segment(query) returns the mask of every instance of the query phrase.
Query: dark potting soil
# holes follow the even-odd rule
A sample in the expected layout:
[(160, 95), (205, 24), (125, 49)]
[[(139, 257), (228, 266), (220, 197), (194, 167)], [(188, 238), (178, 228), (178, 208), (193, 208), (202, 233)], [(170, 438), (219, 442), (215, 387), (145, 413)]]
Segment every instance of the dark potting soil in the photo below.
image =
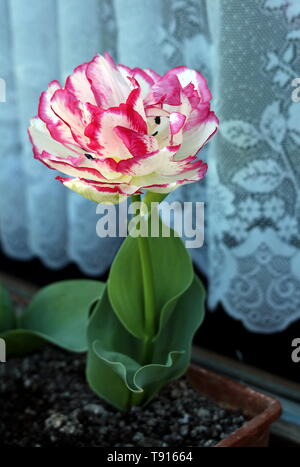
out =
[(241, 426), (245, 420), (240, 410), (233, 412), (221, 408), (197, 392), (185, 378), (170, 384), (145, 408), (133, 408), (128, 412), (119, 412), (98, 398), (89, 388), (85, 380), (85, 357), (81, 355), (71, 354), (53, 347), (46, 347), (41, 351), (25, 358), (10, 359), (6, 364), (0, 364), (0, 442), (2, 446), (18, 447), (61, 446), (135, 447), (139, 446), (164, 447), (213, 446)]

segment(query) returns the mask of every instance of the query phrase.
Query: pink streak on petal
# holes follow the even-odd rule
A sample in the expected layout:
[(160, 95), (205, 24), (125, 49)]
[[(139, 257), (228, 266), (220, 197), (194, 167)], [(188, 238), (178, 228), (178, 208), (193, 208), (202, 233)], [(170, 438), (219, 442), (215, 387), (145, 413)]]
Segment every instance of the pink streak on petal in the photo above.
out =
[(119, 126), (116, 126), (114, 129), (115, 133), (120, 137), (125, 145), (133, 156), (137, 157), (141, 155), (146, 155), (152, 152), (157, 149), (157, 144), (155, 138), (148, 136), (142, 135), (130, 129)]
[(137, 67), (132, 70), (132, 72), (134, 77), (139, 76), (146, 81), (149, 85), (149, 86), (153, 86), (154, 85), (154, 81), (152, 77), (145, 71), (144, 70)]
[(186, 119), (187, 118), (183, 115), (177, 112), (173, 112), (175, 113), (171, 113), (170, 118), (170, 126), (171, 134), (174, 135), (178, 133), (183, 127), (185, 123)]
[(143, 70), (148, 75), (151, 77), (154, 82), (158, 81), (161, 77), (161, 75), (157, 73), (157, 72), (150, 68), (147, 68)]
[(74, 69), (73, 73), (67, 77), (65, 85), (65, 89), (73, 94), (76, 98), (85, 103), (89, 102), (91, 104), (96, 105), (96, 101), (89, 82), (86, 75), (86, 71), (89, 63), (83, 63)]
[(179, 81), (176, 75), (171, 74), (167, 77), (163, 77), (158, 81), (156, 82), (152, 88), (152, 93), (154, 100), (159, 101), (164, 95), (164, 103), (167, 104), (176, 106), (181, 104), (181, 86)]
[(162, 79), (167, 79), (171, 76), (177, 76), (182, 83), (184, 82), (183, 87), (184, 87), (190, 83), (193, 83), (197, 90), (200, 94), (201, 100), (203, 102), (209, 101), (212, 99), (212, 95), (208, 87), (206, 80), (201, 73), (194, 70), (192, 70), (185, 66), (179, 66), (170, 70), (164, 75)]
[(41, 94), (39, 102), (38, 111), (38, 115), (41, 120), (46, 124), (48, 130), (53, 138), (58, 141), (62, 143), (70, 144), (74, 144), (75, 142), (69, 127), (54, 113), (51, 107), (51, 100), (55, 92), (62, 89), (58, 81), (52, 81), (49, 85), (48, 89)]
[(117, 66), (114, 60), (110, 54), (110, 53), (106, 51), (104, 54), (105, 59), (106, 59), (113, 68), (117, 70)]

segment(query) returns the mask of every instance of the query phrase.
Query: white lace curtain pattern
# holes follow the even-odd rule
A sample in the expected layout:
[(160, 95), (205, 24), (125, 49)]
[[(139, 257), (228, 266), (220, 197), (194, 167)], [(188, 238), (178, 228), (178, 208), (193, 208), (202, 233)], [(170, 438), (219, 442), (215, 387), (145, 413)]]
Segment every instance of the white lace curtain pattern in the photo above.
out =
[(221, 122), (220, 132), (204, 155), (210, 165), (206, 182), (188, 186), (178, 190), (172, 195), (172, 199), (206, 201), (206, 245), (199, 250), (191, 250), (195, 261), (209, 278), (209, 304), (212, 309), (220, 302), (230, 315), (242, 321), (248, 329), (258, 332), (270, 333), (282, 330), (300, 317), (300, 171), (299, 157), (300, 135), (300, 104), (292, 101), (292, 80), (300, 76), (300, 0), (84, 0), (0, 0), (0, 78), (5, 79), (7, 87), (6, 103), (0, 103), (0, 246), (8, 255), (25, 260), (37, 256), (50, 268), (60, 268), (73, 261), (88, 275), (99, 275), (108, 268), (120, 243), (120, 239), (101, 239), (96, 236), (96, 205), (67, 190), (53, 179), (55, 174), (33, 159), (26, 131), (29, 118), (36, 114), (39, 95), (52, 79), (63, 79), (77, 65), (92, 58), (98, 52), (109, 51), (117, 61), (131, 66), (152, 67), (161, 73), (174, 66), (184, 64), (202, 71), (208, 78), (214, 93), (214, 107)]

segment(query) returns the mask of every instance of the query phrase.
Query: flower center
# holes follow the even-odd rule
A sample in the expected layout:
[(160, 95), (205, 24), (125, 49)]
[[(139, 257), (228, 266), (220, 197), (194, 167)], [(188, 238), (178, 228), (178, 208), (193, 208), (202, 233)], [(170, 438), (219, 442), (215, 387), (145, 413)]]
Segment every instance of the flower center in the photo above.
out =
[(156, 137), (158, 145), (161, 148), (168, 144), (169, 139), (170, 135), (169, 126), (169, 118), (167, 117), (156, 116), (154, 117), (148, 117), (148, 132), (152, 137)]

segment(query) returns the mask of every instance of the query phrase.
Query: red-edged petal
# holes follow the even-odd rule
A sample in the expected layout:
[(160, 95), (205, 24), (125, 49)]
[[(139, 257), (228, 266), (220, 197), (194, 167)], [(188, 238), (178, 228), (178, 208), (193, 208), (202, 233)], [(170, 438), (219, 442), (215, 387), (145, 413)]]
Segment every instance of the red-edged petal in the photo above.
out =
[(141, 155), (146, 155), (155, 151), (158, 149), (157, 141), (154, 137), (140, 134), (131, 129), (120, 126), (116, 126), (114, 130), (117, 135), (118, 135), (125, 145), (129, 151), (133, 156), (137, 157)]
[(164, 183), (155, 183), (142, 187), (147, 191), (159, 193), (168, 193), (175, 190), (179, 186), (196, 182), (204, 178), (208, 169), (207, 163), (202, 163), (198, 169), (193, 172), (189, 172), (188, 177), (186, 178), (181, 178), (175, 181), (171, 181), (169, 180)]
[(184, 159), (189, 155), (193, 155), (197, 153), (208, 141), (216, 132), (218, 128), (219, 122), (214, 112), (210, 112), (209, 116), (203, 123), (199, 124), (188, 130), (183, 132), (183, 141), (179, 150), (176, 155), (176, 160)]
[(168, 81), (170, 77), (176, 76), (179, 80), (183, 89), (191, 83), (192, 83), (200, 95), (202, 102), (210, 101), (212, 99), (212, 95), (207, 84), (207, 82), (203, 75), (197, 71), (190, 69), (185, 66), (179, 66), (168, 71), (161, 79)]
[(45, 123), (52, 137), (56, 140), (62, 143), (70, 144), (74, 144), (74, 139), (71, 132), (69, 127), (56, 115), (51, 107), (51, 100), (55, 92), (62, 89), (58, 81), (52, 81), (49, 85), (48, 89), (41, 94), (39, 102), (38, 113), (39, 118)]
[(109, 180), (116, 179), (128, 180), (128, 176), (124, 177), (121, 172), (116, 172), (117, 164), (113, 159), (103, 159), (97, 158), (97, 155), (91, 155), (80, 148), (75, 146), (66, 146), (58, 142), (52, 138), (44, 123), (38, 118), (33, 118), (28, 131), (33, 148), (34, 156), (48, 167), (62, 172), (68, 175), (74, 176), (85, 177), (96, 180), (103, 179)]
[(170, 114), (169, 124), (170, 126), (170, 144), (173, 145), (177, 145), (182, 143), (182, 131), (186, 121), (186, 116), (182, 114), (177, 112), (174, 112)]
[(123, 141), (115, 132), (114, 128), (119, 126), (133, 130), (143, 135), (147, 135), (147, 125), (143, 118), (128, 104), (121, 104), (120, 106), (108, 109), (95, 116), (91, 124), (87, 128), (85, 134), (93, 138), (102, 147), (101, 152), (103, 156), (122, 159), (131, 158), (132, 155)]
[(45, 151), (55, 156), (57, 156), (71, 160), (72, 162), (76, 162), (78, 158), (82, 156), (83, 151), (78, 147), (74, 145), (66, 145), (59, 142), (52, 137), (45, 123), (37, 117), (30, 120), (30, 125), (28, 131), (33, 148), (34, 154), (37, 159), (43, 151)]
[(80, 101), (84, 103), (89, 103), (95, 105), (97, 105), (94, 94), (93, 94), (90, 83), (86, 75), (86, 71), (89, 63), (83, 63), (83, 64), (74, 69), (73, 73), (66, 79), (65, 89), (71, 93)]
[(139, 68), (134, 68), (132, 71), (132, 76), (136, 79), (139, 84), (141, 88), (142, 94), (143, 99), (145, 99), (151, 90), (152, 86), (156, 83), (155, 82), (151, 76), (145, 71)]
[(118, 67), (113, 58), (110, 54), (110, 53), (106, 51), (104, 54), (104, 57), (106, 60), (110, 65), (110, 66), (116, 70), (117, 70)]
[[(177, 175), (193, 170), (198, 169), (202, 163), (202, 161), (197, 161), (195, 156), (191, 156), (179, 161), (176, 160), (176, 154), (180, 147), (181, 146), (173, 146), (171, 147), (167, 147), (149, 154), (121, 161), (117, 164), (117, 171), (121, 171), (123, 174), (127, 174), (136, 177), (148, 177), (150, 176), (157, 177), (161, 176), (166, 177), (170, 177), (174, 176), (178, 179)], [(143, 185), (146, 183), (140, 181), (138, 184)]]
[(87, 77), (90, 82), (92, 90), (95, 96), (97, 104), (102, 108), (106, 108), (118, 106), (122, 103), (125, 103), (131, 90), (131, 88), (129, 84), (118, 69), (118, 68), (113, 65), (111, 61), (99, 55), (97, 55), (88, 65), (86, 72)]
[(129, 196), (136, 193), (140, 193), (139, 191), (139, 187), (134, 186), (125, 184), (118, 184), (96, 183), (89, 180), (78, 178), (68, 178), (56, 177), (62, 183), (68, 188), (78, 193), (88, 199), (98, 203), (107, 204), (115, 204), (119, 203), (124, 200)]
[(88, 164), (89, 160), (82, 160), (81, 165), (77, 164), (73, 164), (72, 161), (66, 160), (52, 155), (44, 151), (44, 152), (37, 157), (36, 158), (43, 162), (47, 167), (61, 172), (67, 175), (74, 177), (79, 177), (88, 178), (94, 181), (101, 181), (106, 182), (108, 181), (103, 175), (97, 167), (97, 165), (95, 162), (94, 167), (92, 164)]
[(154, 70), (150, 68), (147, 68), (143, 70), (147, 75), (151, 77), (154, 82), (158, 81), (161, 77), (161, 75), (159, 74)]
[(176, 75), (171, 75), (167, 76), (165, 75), (152, 86), (151, 93), (147, 99), (146, 102), (147, 105), (151, 105), (151, 102), (158, 102), (162, 101), (164, 104), (168, 104), (174, 106), (181, 106), (181, 99), (182, 89), (179, 80)]
[(66, 90), (60, 89), (55, 92), (51, 100), (51, 107), (56, 115), (69, 127), (74, 139), (80, 146), (88, 151), (89, 149), (94, 149), (94, 146), (91, 148), (89, 139), (85, 135), (85, 130), (92, 120), (94, 116), (91, 110), (93, 108), (91, 104), (85, 104), (79, 101), (73, 94)]
[(188, 120), (185, 127), (185, 131), (189, 130), (198, 125), (199, 125), (209, 119), (210, 115), (210, 103), (208, 102), (204, 102), (206, 103), (202, 103), (198, 104), (197, 108), (193, 109), (189, 116)]
[(130, 93), (127, 99), (126, 104), (138, 113), (144, 121), (146, 126), (147, 125), (147, 121), (146, 116), (144, 105), (142, 97), (142, 92), (139, 84), (136, 80), (135, 78), (130, 78), (130, 80), (135, 87)]
[(172, 135), (176, 135), (182, 129), (184, 125), (186, 120), (186, 116), (181, 114), (182, 113), (175, 112), (170, 115), (170, 127), (171, 133)]

